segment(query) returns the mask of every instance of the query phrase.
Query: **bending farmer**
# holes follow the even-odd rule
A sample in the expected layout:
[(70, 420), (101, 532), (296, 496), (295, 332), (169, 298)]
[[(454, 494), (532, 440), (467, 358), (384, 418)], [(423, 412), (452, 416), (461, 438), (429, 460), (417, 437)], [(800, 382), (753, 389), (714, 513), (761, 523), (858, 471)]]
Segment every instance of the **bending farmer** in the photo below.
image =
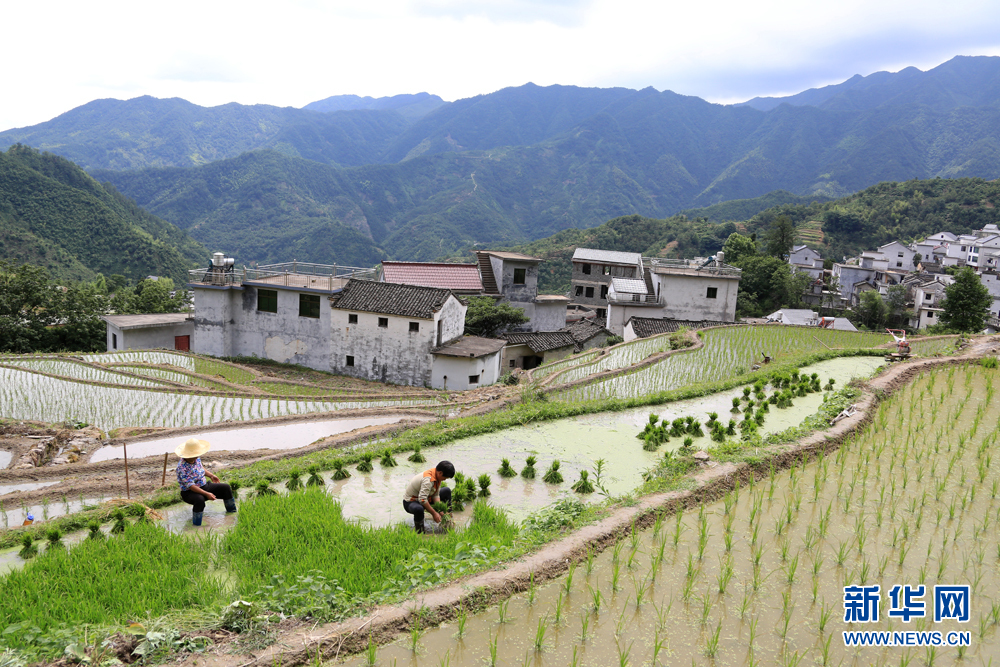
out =
[[(209, 450), (210, 445), (207, 441), (191, 438), (175, 450), (175, 454), (182, 459), (177, 465), (176, 472), (180, 487), (182, 500), (193, 506), (192, 524), (199, 527), (202, 523), (203, 513), (207, 501), (219, 499), (223, 499), (227, 513), (236, 512), (236, 505), (229, 485), (221, 482), (218, 477), (204, 469), (200, 457)], [(213, 483), (206, 483), (206, 476), (211, 479)]]
[(454, 465), (448, 461), (440, 461), (436, 467), (413, 477), (405, 489), (403, 503), (404, 510), (414, 516), (414, 526), (417, 533), (424, 533), (424, 521), (425, 511), (429, 513), (435, 522), (440, 523), (442, 519), (441, 515), (432, 507), (433, 503), (439, 501), (449, 503), (451, 499), (451, 490), (447, 488), (440, 488), (441, 482), (454, 477), (455, 471)]

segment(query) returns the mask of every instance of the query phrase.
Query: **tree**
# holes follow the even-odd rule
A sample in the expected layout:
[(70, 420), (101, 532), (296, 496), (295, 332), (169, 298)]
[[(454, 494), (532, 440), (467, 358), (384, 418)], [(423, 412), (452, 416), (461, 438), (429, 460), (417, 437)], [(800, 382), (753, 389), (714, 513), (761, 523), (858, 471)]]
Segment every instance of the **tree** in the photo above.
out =
[(992, 298), (988, 290), (981, 282), (971, 267), (964, 267), (955, 275), (955, 282), (945, 288), (945, 296), (942, 306), (941, 320), (951, 329), (958, 332), (981, 332), (985, 327), (985, 321), (989, 317)]
[(188, 293), (182, 290), (174, 292), (174, 284), (171, 279), (162, 277), (157, 280), (146, 279), (141, 281), (133, 288), (119, 288), (111, 300), (111, 310), (118, 314), (153, 314), (181, 312), (187, 309)]
[[(765, 315), (781, 307), (788, 299), (788, 292), (791, 281), (791, 273), (789, 265), (781, 259), (763, 254), (741, 258), (739, 266), (742, 270), (739, 292), (748, 294), (743, 301), (744, 313), (756, 304)], [(739, 294), (736, 307), (740, 307)]]
[(794, 243), (794, 237), (795, 231), (793, 221), (786, 215), (781, 215), (774, 220), (768, 232), (767, 241), (767, 253), (772, 256), (783, 259), (786, 259), (789, 254)]
[(757, 254), (756, 242), (751, 237), (742, 235), (738, 233), (731, 233), (723, 245), (723, 251), (725, 255), (725, 262), (736, 267), (744, 258), (753, 256)]
[(522, 310), (513, 307), (506, 303), (499, 302), (490, 297), (481, 296), (468, 298), (468, 307), (465, 322), (465, 333), (469, 335), (492, 337), (512, 326), (525, 323), (530, 320)]
[(878, 330), (884, 327), (887, 310), (886, 305), (878, 291), (872, 290), (861, 293), (860, 302), (856, 310), (859, 321), (867, 328), (873, 330)]

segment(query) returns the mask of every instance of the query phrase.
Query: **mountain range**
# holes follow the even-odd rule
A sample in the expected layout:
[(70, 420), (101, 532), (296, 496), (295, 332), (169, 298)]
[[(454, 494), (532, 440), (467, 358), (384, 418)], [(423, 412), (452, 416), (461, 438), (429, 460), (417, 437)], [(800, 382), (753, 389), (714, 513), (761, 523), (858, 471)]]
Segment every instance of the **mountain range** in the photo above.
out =
[(383, 258), (434, 259), (476, 246), (524, 243), (566, 229), (595, 227), (610, 219), (634, 214), (663, 219), (683, 210), (737, 200), (752, 200), (775, 190), (821, 201), (855, 192), (879, 182), (938, 177), (998, 177), (1000, 169), (1000, 57), (957, 57), (925, 73), (911, 67), (896, 73), (879, 73), (783, 98), (756, 98), (740, 105), (724, 106), (667, 91), (524, 85), (449, 103), (428, 94), (378, 99), (338, 96), (299, 109), (231, 104), (207, 109), (176, 99), (97, 100), (37, 126), (0, 132), (0, 146), (21, 142), (70, 158), (138, 203), (214, 249), (235, 254), (240, 262), (298, 259), (305, 261), (366, 265)]

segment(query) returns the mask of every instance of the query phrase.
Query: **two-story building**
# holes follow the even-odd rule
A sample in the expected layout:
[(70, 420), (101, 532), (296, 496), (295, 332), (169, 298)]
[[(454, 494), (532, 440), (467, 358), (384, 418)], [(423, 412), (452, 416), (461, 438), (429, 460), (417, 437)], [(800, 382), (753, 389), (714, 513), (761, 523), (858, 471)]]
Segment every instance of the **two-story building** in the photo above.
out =
[(519, 253), (500, 251), (476, 251), (484, 293), (523, 311), (530, 321), (516, 330), (529, 331), (557, 331), (565, 326), (568, 298), (561, 295), (538, 295), (538, 269), (541, 259)]
[(924, 280), (912, 286), (913, 304), (913, 314), (908, 323), (911, 328), (924, 329), (931, 325), (939, 323), (940, 315), (943, 311), (941, 303), (945, 295), (945, 287), (953, 282), (952, 276), (941, 275), (929, 280)]
[(788, 262), (791, 266), (793, 272), (800, 272), (805, 273), (815, 280), (823, 277), (823, 260), (820, 254), (815, 250), (805, 245), (798, 245), (793, 247), (789, 255)]
[(595, 310), (597, 314), (596, 318), (599, 323), (605, 322), (607, 314), (607, 297), (613, 278), (636, 279), (643, 280), (643, 266), (641, 254), (637, 253), (581, 248), (577, 248), (573, 254), (570, 298), (571, 304)]

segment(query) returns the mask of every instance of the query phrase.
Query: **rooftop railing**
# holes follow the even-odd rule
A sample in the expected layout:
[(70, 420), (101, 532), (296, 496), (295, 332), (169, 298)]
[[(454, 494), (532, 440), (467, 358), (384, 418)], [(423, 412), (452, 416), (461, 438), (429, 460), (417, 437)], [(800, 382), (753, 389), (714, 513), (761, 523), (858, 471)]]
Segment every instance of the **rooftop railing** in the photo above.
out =
[(609, 292), (607, 296), (608, 303), (617, 305), (648, 306), (660, 305), (660, 301), (657, 295), (645, 294), (613, 293)]
[(643, 257), (644, 267), (653, 270), (659, 269), (665, 272), (678, 271), (695, 271), (710, 275), (740, 277), (741, 269), (724, 264), (720, 267), (713, 261), (699, 261), (695, 260)]
[(345, 283), (352, 278), (356, 279), (377, 280), (377, 269), (339, 265), (325, 265), (295, 261), (290, 262), (237, 269), (228, 272), (213, 268), (189, 270), (189, 283), (217, 286), (237, 286), (246, 283), (261, 283), (270, 285), (331, 291), (342, 288)]

